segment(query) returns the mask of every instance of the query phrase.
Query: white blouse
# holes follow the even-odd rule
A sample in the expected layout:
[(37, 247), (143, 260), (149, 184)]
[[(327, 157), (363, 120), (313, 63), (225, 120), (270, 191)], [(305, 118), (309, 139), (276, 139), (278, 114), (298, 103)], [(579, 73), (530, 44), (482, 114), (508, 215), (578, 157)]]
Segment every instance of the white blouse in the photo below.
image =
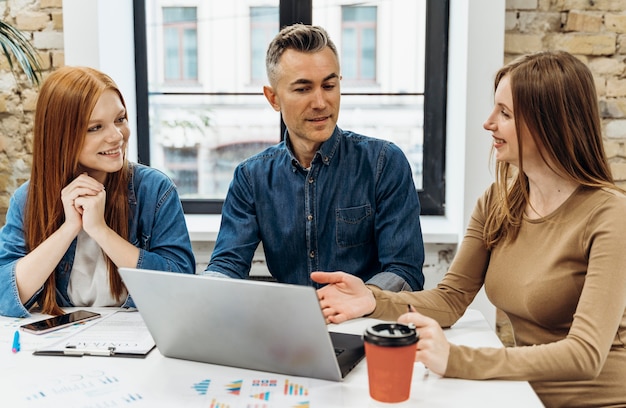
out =
[(102, 251), (98, 244), (82, 229), (78, 236), (75, 257), (71, 272), (68, 290), (68, 295), (70, 299), (75, 306), (89, 306), (98, 307), (121, 306), (125, 301), (127, 296), (126, 292), (120, 297), (120, 301), (116, 301), (115, 297), (111, 294), (110, 290), (107, 265), (106, 260)]

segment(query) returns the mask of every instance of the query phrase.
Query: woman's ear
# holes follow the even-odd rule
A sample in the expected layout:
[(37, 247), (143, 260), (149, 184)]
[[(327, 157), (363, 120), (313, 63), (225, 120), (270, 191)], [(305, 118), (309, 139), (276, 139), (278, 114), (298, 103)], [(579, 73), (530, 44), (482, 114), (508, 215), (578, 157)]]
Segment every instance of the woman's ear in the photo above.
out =
[(269, 103), (275, 111), (280, 112), (280, 103), (278, 95), (275, 93), (274, 89), (270, 86), (264, 86), (263, 88), (263, 92), (265, 96)]

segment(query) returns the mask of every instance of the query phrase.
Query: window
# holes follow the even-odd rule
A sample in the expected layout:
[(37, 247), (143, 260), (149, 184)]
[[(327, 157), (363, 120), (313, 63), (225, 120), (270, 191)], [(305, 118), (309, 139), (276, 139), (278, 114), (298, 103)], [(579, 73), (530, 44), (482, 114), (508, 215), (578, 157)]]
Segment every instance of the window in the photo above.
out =
[(278, 7), (252, 7), (250, 10), (250, 27), (251, 61), (251, 82), (256, 83), (263, 84), (266, 78), (265, 61), (267, 46), (274, 36), (278, 33), (279, 27), (278, 23), (279, 21)]
[(193, 148), (186, 148), (168, 147), (163, 149), (165, 156), (165, 163), (167, 163), (167, 172), (171, 179), (176, 183), (179, 194), (183, 195), (192, 195), (197, 193), (198, 189), (198, 181), (196, 163), (197, 165), (197, 149)]
[(280, 116), (273, 111), (263, 96), (261, 86), (266, 83), (265, 52), (269, 43), (280, 27), (295, 22), (314, 23), (325, 27), (338, 48), (342, 70), (342, 106), (338, 125), (344, 129), (393, 141), (403, 149), (411, 163), (422, 206), (422, 215), (440, 215), (444, 213), (445, 126), (447, 54), (448, 0), (372, 0), (355, 4), (347, 0), (233, 0), (226, 2), (185, 1), (186, 7), (176, 7), (177, 0), (136, 0), (134, 4), (135, 10), (138, 129), (138, 158), (142, 162), (164, 170), (176, 180), (186, 213), (219, 213), (235, 166), (245, 158), (280, 140), (282, 134)]
[(197, 50), (198, 46), (197, 37), (196, 7), (165, 7), (162, 10), (163, 16), (164, 81), (168, 82), (175, 81), (184, 81), (197, 80)]
[(376, 24), (377, 20), (376, 15), (377, 11), (376, 7), (368, 6), (342, 6), (341, 71), (343, 79), (347, 81), (365, 81), (374, 82), (376, 79)]

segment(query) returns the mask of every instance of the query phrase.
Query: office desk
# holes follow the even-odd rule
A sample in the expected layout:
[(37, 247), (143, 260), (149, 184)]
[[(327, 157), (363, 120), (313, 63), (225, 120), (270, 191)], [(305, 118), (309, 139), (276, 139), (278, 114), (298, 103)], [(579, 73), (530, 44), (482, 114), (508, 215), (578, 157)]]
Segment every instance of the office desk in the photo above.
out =
[[(372, 400), (368, 395), (367, 369), (365, 359), (340, 383), (314, 379), (281, 375), (174, 359), (163, 357), (156, 348), (144, 359), (94, 356), (76, 357), (34, 356), (32, 351), (50, 338), (76, 329), (70, 328), (47, 335), (48, 339), (21, 332), (22, 350), (13, 355), (11, 347), (14, 332), (20, 324), (46, 317), (39, 315), (28, 319), (0, 318), (0, 397), (3, 406), (20, 407), (79, 407), (83, 408), (144, 407), (268, 408), (273, 407), (305, 408), (364, 407), (522, 407), (526, 408), (543, 406), (527, 382), (505, 381), (473, 381), (442, 378), (426, 371), (420, 363), (415, 363), (410, 401), (396, 404), (383, 404)], [(451, 342), (459, 344), (501, 347), (501, 343), (480, 312), (469, 310), (464, 317), (445, 333)], [(339, 325), (330, 325), (329, 330), (360, 334), (370, 325), (378, 321), (370, 319), (358, 319)], [(91, 309), (105, 313), (116, 309)]]

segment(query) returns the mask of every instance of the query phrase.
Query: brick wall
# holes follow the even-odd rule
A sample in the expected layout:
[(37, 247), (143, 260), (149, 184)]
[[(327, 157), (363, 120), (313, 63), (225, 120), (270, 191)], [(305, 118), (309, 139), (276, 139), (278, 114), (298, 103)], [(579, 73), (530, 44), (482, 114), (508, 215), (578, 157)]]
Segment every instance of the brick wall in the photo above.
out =
[[(626, 0), (506, 0), (505, 61), (518, 55), (543, 49), (562, 49), (577, 55), (587, 63), (594, 73), (599, 94), (606, 148), (615, 178), (622, 186), (626, 186)], [(28, 178), (31, 159), (30, 143), (36, 91), (21, 74), (16, 81), (10, 72), (4, 58), (0, 55), (0, 222), (3, 222), (10, 196), (17, 186)], [(63, 43), (62, 0), (7, 0), (0, 2), (0, 17), (25, 33), (39, 50), (44, 69), (49, 71), (64, 64)]]
[[(0, 57), (0, 225), (4, 223), (6, 212), (11, 194), (21, 184), (30, 177), (31, 153), (32, 123), (36, 100), (37, 90), (21, 72), (16, 77), (11, 72), (3, 53)], [(62, 0), (8, 0), (0, 2), (0, 18), (21, 31), (28, 37), (39, 52), (42, 67), (46, 73), (64, 64), (63, 43)]]
[(555, 49), (564, 50), (576, 55), (588, 65), (595, 76), (602, 118), (605, 149), (610, 161), (614, 177), (620, 186), (626, 188), (626, 0), (507, 0), (506, 5), (505, 62), (520, 54), (542, 50)]

